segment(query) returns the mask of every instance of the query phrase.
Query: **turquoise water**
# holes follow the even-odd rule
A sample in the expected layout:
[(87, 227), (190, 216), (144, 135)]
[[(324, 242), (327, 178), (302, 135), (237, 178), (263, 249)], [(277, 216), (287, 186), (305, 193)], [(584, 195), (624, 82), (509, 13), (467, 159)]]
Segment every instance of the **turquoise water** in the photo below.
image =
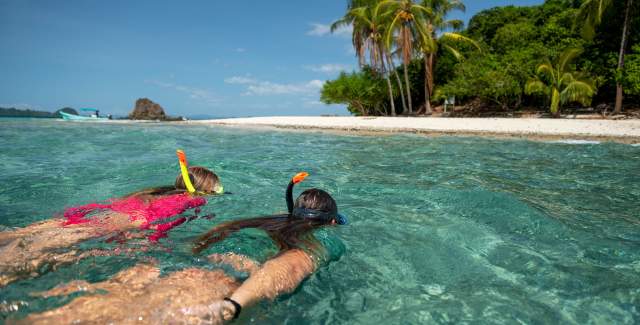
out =
[[(221, 177), (228, 195), (212, 198), (204, 210), (219, 215), (213, 220), (198, 219), (173, 231), (159, 248), (136, 258), (156, 257), (165, 272), (204, 263), (186, 252), (189, 241), (221, 220), (273, 213), (286, 209), (283, 193), (289, 177), (302, 169), (312, 174), (301, 186), (327, 189), (337, 200), (340, 210), (350, 217), (350, 225), (332, 230), (347, 247), (340, 260), (323, 267), (292, 294), (247, 310), (243, 320), (264, 323), (388, 323), (399, 324), (446, 323), (545, 324), (568, 323), (640, 323), (640, 147), (620, 144), (567, 144), (460, 137), (384, 136), (350, 136), (198, 126), (85, 124), (43, 120), (0, 120), (0, 125), (0, 225), (21, 226), (47, 218), (67, 207), (117, 196), (145, 187), (171, 183), (177, 173), (175, 148), (185, 149), (191, 163), (213, 168)], [(0, 290), (1, 301), (20, 306), (19, 311), (2, 311), (2, 317), (49, 309), (64, 303), (65, 299), (31, 297), (30, 292), (41, 291), (73, 279), (99, 281), (136, 262), (129, 256), (91, 258), (32, 279), (15, 282)], [(257, 252), (269, 249), (268, 238), (252, 233), (241, 242)], [(96, 240), (85, 245), (105, 245)]]

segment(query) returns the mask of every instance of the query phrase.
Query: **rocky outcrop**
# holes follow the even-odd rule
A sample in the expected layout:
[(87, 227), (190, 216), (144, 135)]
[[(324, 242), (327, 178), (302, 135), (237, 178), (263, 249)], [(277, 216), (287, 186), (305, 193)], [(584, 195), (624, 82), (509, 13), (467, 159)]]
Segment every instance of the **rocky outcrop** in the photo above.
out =
[(136, 101), (133, 111), (129, 114), (128, 118), (135, 120), (166, 120), (167, 118), (163, 108), (158, 104), (154, 102), (147, 98), (141, 98)]

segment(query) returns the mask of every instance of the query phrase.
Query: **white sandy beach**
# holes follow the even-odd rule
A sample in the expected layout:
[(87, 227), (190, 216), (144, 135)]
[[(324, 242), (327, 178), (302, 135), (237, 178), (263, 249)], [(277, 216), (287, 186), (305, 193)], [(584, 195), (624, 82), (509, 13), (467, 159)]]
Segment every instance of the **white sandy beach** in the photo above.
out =
[(189, 121), (189, 124), (223, 125), (236, 126), (260, 126), (301, 129), (315, 129), (344, 131), (393, 132), (484, 135), (538, 137), (582, 139), (587, 138), (611, 138), (615, 140), (626, 142), (640, 142), (640, 120), (603, 120), (557, 119), (525, 118), (435, 118), (413, 117), (354, 117), (290, 116), (275, 116), (273, 117), (260, 117)]

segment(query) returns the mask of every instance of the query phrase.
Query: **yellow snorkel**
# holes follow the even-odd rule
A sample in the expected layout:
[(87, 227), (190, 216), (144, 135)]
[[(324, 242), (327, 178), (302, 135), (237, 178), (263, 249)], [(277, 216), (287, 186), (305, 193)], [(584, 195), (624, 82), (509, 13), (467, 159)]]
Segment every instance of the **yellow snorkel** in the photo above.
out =
[(224, 189), (221, 183), (218, 181), (214, 188), (212, 193), (205, 192), (196, 190), (196, 189), (193, 185), (189, 176), (189, 171), (185, 153), (181, 150), (177, 149), (176, 152), (177, 156), (178, 156), (181, 174), (183, 180), (187, 191), (191, 194), (201, 195), (220, 194), (224, 194)]
[(186, 157), (185, 153), (181, 150), (177, 150), (176, 153), (178, 157), (179, 161), (180, 169), (183, 180), (186, 188), (188, 192), (193, 194), (197, 191), (196, 190), (192, 184), (190, 179), (188, 170)]

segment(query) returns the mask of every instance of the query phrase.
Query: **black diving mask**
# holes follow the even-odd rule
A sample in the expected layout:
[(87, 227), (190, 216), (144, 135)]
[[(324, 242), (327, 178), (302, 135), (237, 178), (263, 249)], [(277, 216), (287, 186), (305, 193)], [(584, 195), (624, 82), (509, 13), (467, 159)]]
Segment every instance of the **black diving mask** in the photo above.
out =
[(294, 208), (291, 214), (293, 217), (326, 221), (328, 222), (334, 219), (338, 225), (344, 225), (348, 224), (348, 219), (343, 215), (339, 213), (334, 213), (317, 210), (313, 209), (303, 208)]

